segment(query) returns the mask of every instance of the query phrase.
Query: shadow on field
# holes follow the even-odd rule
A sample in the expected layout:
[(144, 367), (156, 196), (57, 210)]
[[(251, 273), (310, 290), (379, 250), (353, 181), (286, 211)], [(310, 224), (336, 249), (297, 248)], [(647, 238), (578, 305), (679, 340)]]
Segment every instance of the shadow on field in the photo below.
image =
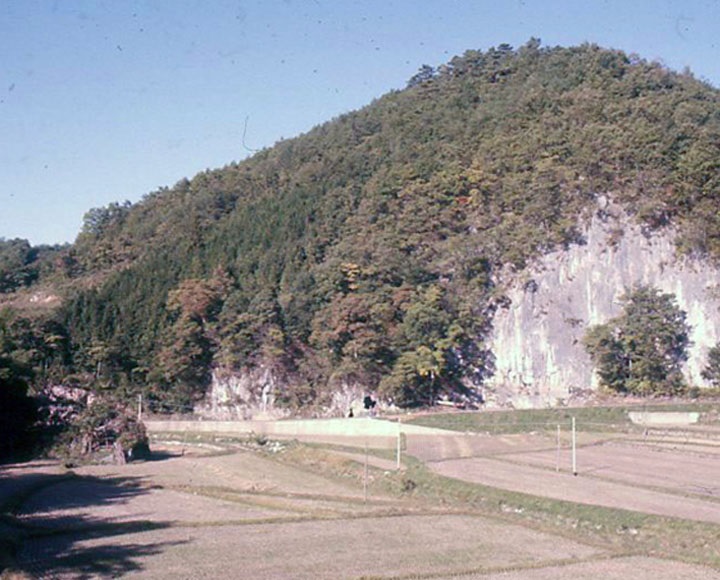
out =
[(166, 548), (179, 542), (142, 541), (144, 536), (133, 536), (133, 543), (122, 536), (169, 528), (171, 523), (135, 518), (136, 514), (126, 507), (131, 500), (149, 492), (149, 488), (142, 485), (142, 478), (130, 477), (101, 478), (64, 474), (35, 472), (31, 469), (14, 471), (2, 469), (0, 473), (0, 549), (5, 552), (0, 562), (0, 569), (11, 565), (36, 577), (60, 577), (87, 578), (100, 576), (116, 576), (143, 569), (140, 558), (161, 552)]
[(144, 461), (152, 462), (163, 461), (170, 459), (181, 457), (183, 455), (182, 452), (174, 452), (166, 451), (152, 450), (150, 454)]

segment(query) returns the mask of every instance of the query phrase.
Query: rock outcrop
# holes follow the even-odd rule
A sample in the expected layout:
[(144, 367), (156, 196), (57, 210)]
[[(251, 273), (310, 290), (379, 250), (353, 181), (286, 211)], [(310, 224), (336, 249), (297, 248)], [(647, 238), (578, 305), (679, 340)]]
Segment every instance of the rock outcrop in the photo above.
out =
[[(254, 368), (235, 372), (217, 369), (213, 372), (211, 384), (206, 395), (200, 403), (195, 406), (195, 414), (206, 419), (219, 420), (256, 420), (284, 418), (293, 413), (297, 414), (298, 410), (292, 411), (285, 406), (278, 404), (278, 400), (286, 390), (291, 379), (268, 366), (260, 365)], [(360, 385), (343, 383), (337, 386), (324, 407), (311, 409), (314, 416), (338, 417), (347, 416), (352, 409), (352, 416), (362, 416), (368, 414), (363, 405), (363, 398), (369, 392)]]
[[(649, 233), (620, 208), (602, 198), (599, 207), (586, 227), (582, 243), (546, 255), (521, 272), (505, 276), (498, 284), (505, 287), (506, 305), (496, 311), (489, 343), (495, 358), (495, 373), (486, 383), (483, 394), (487, 403), (498, 405), (512, 404), (517, 407), (542, 407), (568, 403), (578, 396), (596, 390), (598, 385), (590, 359), (583, 346), (582, 339), (589, 326), (606, 322), (622, 312), (621, 296), (639, 285), (648, 285), (675, 296), (678, 306), (687, 313), (687, 321), (691, 328), (689, 359), (684, 369), (688, 384), (696, 386), (706, 386), (701, 373), (707, 362), (707, 351), (720, 340), (720, 270), (709, 262), (676, 255), (675, 231), (669, 228)], [(197, 414), (213, 419), (240, 419), (280, 417), (287, 412), (276, 405), (276, 399), (286, 387), (287, 377), (280, 377), (270, 369), (262, 366), (241, 374), (215, 372), (208, 396), (196, 409)], [(351, 408), (359, 409), (364, 391), (361, 387), (344, 385), (334, 393), (327, 411), (328, 415), (341, 415)]]
[(272, 418), (279, 418), (287, 413), (278, 409), (275, 403), (284, 381), (273, 369), (262, 365), (242, 373), (228, 372), (216, 369), (213, 373), (212, 380), (208, 393), (201, 403), (195, 407), (195, 414), (207, 418), (217, 420), (242, 420)]
[(487, 385), (486, 399), (501, 404), (511, 401), (516, 406), (545, 406), (566, 402), (575, 392), (597, 387), (590, 359), (582, 346), (582, 338), (589, 326), (605, 322), (621, 313), (620, 298), (630, 289), (640, 285), (648, 285), (675, 295), (678, 306), (687, 313), (687, 320), (692, 329), (689, 359), (684, 370), (689, 384), (699, 386), (705, 385), (700, 373), (705, 366), (708, 349), (717, 343), (719, 337), (720, 271), (707, 262), (677, 256), (674, 235), (671, 229), (650, 233), (638, 225), (624, 212), (601, 198), (600, 206), (585, 231), (583, 244), (548, 254), (524, 271), (516, 275), (507, 289), (508, 305), (496, 312), (490, 346), (495, 356), (496, 372)]

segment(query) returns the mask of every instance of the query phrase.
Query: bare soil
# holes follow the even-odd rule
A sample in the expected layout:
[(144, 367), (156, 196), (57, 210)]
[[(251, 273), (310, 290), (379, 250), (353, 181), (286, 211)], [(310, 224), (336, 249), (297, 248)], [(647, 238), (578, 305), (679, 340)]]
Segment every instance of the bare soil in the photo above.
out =
[(551, 566), (535, 569), (526, 569), (487, 574), (463, 576), (463, 578), (478, 578), (494, 580), (596, 580), (600, 577), (604, 580), (641, 580), (645, 579), (656, 580), (712, 580), (718, 578), (718, 572), (701, 566), (696, 566), (654, 558), (630, 557), (607, 560), (596, 560), (577, 563), (570, 563), (557, 566)]
[[(680, 578), (720, 580), (719, 570), (662, 559), (627, 555), (608, 545), (589, 545), (567, 535), (406, 499), (381, 495), (377, 490), (366, 498), (357, 477), (363, 470), (364, 452), (328, 452), (323, 460), (343, 466), (332, 478), (311, 462), (302, 468), (253, 451), (230, 447), (186, 444), (154, 448), (157, 459), (123, 466), (103, 465), (78, 468), (71, 475), (54, 463), (44, 462), (0, 468), (0, 503), (14, 506), (14, 521), (23, 542), (16, 558), (22, 569), (37, 578), (89, 578), (125, 576), (143, 578), (443, 578), (544, 579), (629, 578), (659, 580)], [(720, 473), (720, 456), (702, 445), (677, 449), (667, 442), (658, 445), (581, 433), (577, 477), (569, 473), (569, 451), (562, 450), (562, 473), (555, 472), (557, 454), (553, 437), (537, 434), (491, 436), (458, 434), (437, 436), (408, 435), (406, 452), (420, 458), (444, 475), (531, 494), (690, 519), (720, 523), (720, 502), (715, 499)], [(367, 460), (378, 478), (393, 470), (396, 462), (371, 456)], [(718, 549), (709, 537), (708, 550)]]
[(625, 441), (617, 437), (603, 440), (584, 433), (576, 454), (577, 477), (572, 474), (571, 451), (564, 442), (558, 457), (556, 442), (549, 436), (524, 434), (495, 437), (471, 435), (437, 438), (408, 438), (408, 452), (422, 459), (435, 471), (443, 475), (508, 490), (575, 502), (720, 524), (720, 457), (712, 447), (687, 449), (680, 445), (673, 447), (648, 443)]
[[(122, 540), (146, 552), (135, 561), (138, 566), (137, 577), (166, 578), (351, 578), (366, 575), (390, 577), (409, 573), (456, 573), (481, 568), (523, 566), (548, 560), (589, 558), (599, 554), (598, 550), (569, 541), (558, 542), (556, 537), (475, 517), (455, 515), (439, 518), (435, 516), (412, 516), (300, 522), (268, 525), (227, 526), (220, 528), (182, 528), (126, 535)], [(79, 551), (97, 550), (107, 539), (83, 541), (74, 547)], [(163, 551), (156, 553), (154, 547), (160, 545)]]
[[(667, 446), (628, 442), (611, 441), (602, 445), (583, 447), (578, 450), (578, 471), (583, 475), (606, 479), (636, 486), (659, 488), (680, 493), (691, 493), (720, 499), (720, 456), (714, 449), (695, 446), (689, 448), (683, 445)], [(512, 459), (516, 461), (554, 469), (556, 464), (556, 452), (551, 450), (521, 454)], [(562, 467), (566, 469), (570, 466), (569, 449), (564, 449), (561, 454)]]

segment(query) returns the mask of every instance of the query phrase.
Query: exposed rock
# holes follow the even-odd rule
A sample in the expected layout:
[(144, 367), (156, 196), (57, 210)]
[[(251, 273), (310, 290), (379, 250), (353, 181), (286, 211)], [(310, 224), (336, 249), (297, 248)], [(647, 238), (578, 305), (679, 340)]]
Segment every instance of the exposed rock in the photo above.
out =
[[(593, 397), (598, 385), (590, 359), (581, 343), (588, 326), (606, 322), (622, 312), (621, 296), (642, 283), (674, 295), (679, 307), (687, 313), (687, 322), (692, 327), (689, 359), (684, 369), (689, 385), (708, 386), (701, 376), (709, 349), (720, 340), (720, 271), (709, 262), (676, 255), (675, 233), (670, 227), (650, 234), (606, 197), (600, 197), (597, 211), (583, 234), (584, 243), (548, 254), (520, 273), (504, 275), (497, 285), (506, 288), (506, 299), (495, 314), (489, 345), (495, 357), (495, 374), (487, 381), (483, 395), (487, 406), (538, 407), (585, 403)], [(277, 418), (289, 412), (276, 406), (276, 401), (288, 382), (269, 367), (260, 366), (243, 373), (215, 372), (208, 396), (195, 410), (200, 416), (217, 419)], [(355, 415), (362, 409), (362, 386), (344, 384), (334, 390), (326, 415), (345, 416), (352, 407)]]
[(577, 393), (597, 386), (590, 360), (582, 345), (582, 339), (588, 326), (603, 323), (621, 313), (620, 299), (629, 289), (645, 284), (675, 295), (679, 307), (687, 313), (687, 322), (692, 327), (689, 359), (684, 370), (689, 384), (697, 386), (706, 386), (700, 374), (705, 365), (708, 349), (716, 344), (720, 335), (718, 319), (720, 271), (707, 262), (676, 256), (675, 232), (668, 228), (650, 235), (603, 197), (600, 208), (591, 221), (584, 235), (585, 243), (546, 255), (514, 279), (507, 290), (509, 305), (496, 311), (490, 347), (495, 356), (496, 373), (488, 383), (486, 398), (498, 404), (510, 401), (516, 406), (545, 406), (565, 403)]
[(88, 389), (76, 387), (55, 384), (51, 384), (44, 387), (37, 397), (39, 403), (41, 416), (45, 425), (63, 425), (72, 422), (74, 419), (83, 408), (92, 403), (95, 397)]
[(199, 416), (217, 420), (222, 420), (274, 418), (285, 416), (287, 412), (276, 407), (276, 400), (283, 383), (282, 378), (269, 367), (261, 365), (253, 369), (240, 373), (235, 373), (216, 369), (212, 375), (212, 382), (207, 395), (203, 401), (195, 407), (195, 413)]
[[(249, 420), (276, 419), (298, 413), (277, 405), (278, 400), (291, 379), (268, 367), (263, 365), (240, 372), (233, 372), (216, 369), (213, 373), (211, 385), (205, 398), (195, 408), (195, 414), (207, 419), (220, 420)], [(326, 407), (312, 409), (313, 416), (341, 417), (350, 415), (351, 408), (353, 417), (364, 416), (369, 413), (363, 408), (363, 398), (368, 394), (362, 385), (351, 383), (341, 383), (332, 392)]]
[(360, 386), (356, 384), (344, 383), (333, 391), (329, 412), (334, 415), (358, 417), (366, 414), (363, 404), (363, 399), (367, 392)]
[(60, 297), (54, 294), (49, 293), (45, 292), (35, 292), (29, 297), (29, 302), (33, 304), (53, 305), (60, 302)]

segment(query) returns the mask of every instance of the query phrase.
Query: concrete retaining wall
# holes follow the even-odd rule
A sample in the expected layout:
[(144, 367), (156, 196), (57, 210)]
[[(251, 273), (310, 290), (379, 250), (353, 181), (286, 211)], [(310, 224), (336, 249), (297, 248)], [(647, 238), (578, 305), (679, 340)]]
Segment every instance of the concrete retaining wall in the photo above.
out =
[(263, 421), (182, 421), (146, 420), (145, 424), (149, 432), (181, 432), (204, 433), (222, 433), (238, 435), (260, 434), (273, 437), (333, 436), (358, 437), (397, 437), (399, 431), (406, 434), (439, 435), (458, 435), (454, 432), (372, 418), (338, 418), (334, 419)]
[(696, 412), (629, 412), (629, 418), (635, 424), (653, 426), (682, 426), (694, 424), (698, 422), (700, 413)]

